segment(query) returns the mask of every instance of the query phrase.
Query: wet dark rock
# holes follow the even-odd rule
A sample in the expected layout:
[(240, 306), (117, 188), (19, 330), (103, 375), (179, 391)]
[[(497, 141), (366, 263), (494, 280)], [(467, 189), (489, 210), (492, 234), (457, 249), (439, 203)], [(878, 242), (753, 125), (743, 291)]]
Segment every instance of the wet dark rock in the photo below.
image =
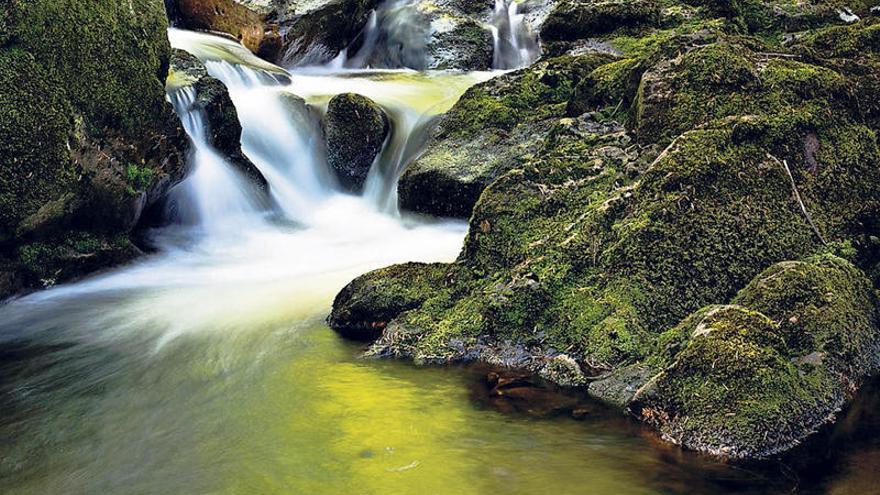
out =
[(243, 152), (241, 146), (242, 129), (236, 109), (224, 84), (219, 80), (208, 75), (206, 68), (198, 58), (182, 50), (174, 49), (171, 60), (171, 72), (168, 85), (172, 91), (190, 87), (196, 92), (195, 106), (202, 110), (207, 118), (207, 133), (209, 144), (234, 166), (258, 189), (265, 193), (268, 188), (268, 183), (259, 170)]
[(484, 384), (480, 384), (474, 391), (473, 396), (476, 400), (502, 412), (526, 414), (530, 416), (543, 418), (563, 414), (574, 414), (575, 409), (581, 414), (588, 410), (588, 406), (582, 406), (581, 401), (577, 396), (565, 393), (553, 385), (538, 378), (528, 371), (512, 369), (498, 369), (490, 371), (486, 374)]
[(473, 19), (464, 18), (459, 20), (454, 27), (446, 31), (433, 34), (428, 46), (430, 59), (429, 68), (439, 70), (486, 70), (492, 68), (493, 52), (493, 39), (490, 31)]
[(323, 64), (335, 58), (343, 50), (353, 43), (366, 25), (370, 12), (380, 4), (380, 0), (330, 0), (316, 9), (282, 21), (283, 45), (278, 61), (286, 67)]
[(365, 274), (348, 284), (335, 298), (332, 311), (328, 318), (329, 326), (347, 337), (359, 340), (373, 340), (380, 335), (390, 321), (404, 312), (419, 306), (425, 299), (430, 290), (442, 285), (447, 268), (441, 264), (408, 263), (379, 270)]
[(360, 95), (351, 93), (344, 93), (335, 96), (330, 100), (324, 124), (328, 157), (328, 163), (343, 187), (349, 191), (360, 192), (363, 188), (367, 177), (373, 163), (382, 150), (385, 142), (391, 130), (390, 122), (383, 109), (370, 99)]
[(629, 367), (619, 368), (590, 383), (588, 389), (590, 396), (608, 404), (624, 409), (632, 400), (638, 391), (643, 388), (656, 373), (651, 367), (644, 365), (634, 365)]

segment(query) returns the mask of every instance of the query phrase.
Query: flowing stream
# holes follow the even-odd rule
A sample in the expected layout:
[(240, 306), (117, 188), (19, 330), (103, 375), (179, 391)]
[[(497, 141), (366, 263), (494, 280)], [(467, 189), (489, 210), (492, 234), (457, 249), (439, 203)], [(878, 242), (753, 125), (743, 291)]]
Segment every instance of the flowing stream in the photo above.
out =
[[(657, 443), (640, 426), (602, 408), (584, 422), (562, 417), (539, 420), (495, 410), (479, 400), (479, 374), (470, 368), (418, 368), (406, 363), (360, 359), (363, 347), (340, 340), (324, 323), (334, 294), (356, 275), (403, 260), (450, 261), (459, 253), (466, 225), (408, 217), (396, 210), (396, 179), (420, 148), (434, 118), (449, 108), (469, 86), (493, 74), (327, 69), (288, 72), (255, 59), (233, 41), (172, 29), (172, 43), (197, 55), (228, 87), (244, 127), (242, 147), (270, 183), (271, 205), (259, 200), (256, 190), (205, 142), (204, 116), (192, 110), (193, 90), (177, 88), (169, 94), (194, 144), (191, 176), (173, 191), (180, 222), (150, 234), (159, 252), (127, 267), (5, 303), (0, 309), (0, 492), (12, 494), (349, 494), (524, 494), (787, 493), (796, 482), (788, 476), (720, 465)], [(358, 91), (381, 104), (393, 121), (394, 132), (372, 169), (362, 197), (340, 193), (327, 169), (318, 120), (333, 94)], [(834, 476), (822, 478), (817, 493), (868, 493), (878, 482), (877, 472), (860, 468), (880, 451), (876, 441), (839, 460)]]

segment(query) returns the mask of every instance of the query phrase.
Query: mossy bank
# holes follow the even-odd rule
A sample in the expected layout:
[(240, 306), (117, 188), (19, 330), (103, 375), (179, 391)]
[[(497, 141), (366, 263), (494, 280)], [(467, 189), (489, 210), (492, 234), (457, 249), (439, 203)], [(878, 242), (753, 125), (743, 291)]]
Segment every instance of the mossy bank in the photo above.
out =
[[(421, 212), (469, 218), (469, 234), (455, 264), (385, 269), (359, 277), (337, 297), (330, 320), (333, 327), (383, 329), (368, 355), (406, 357), (425, 364), (477, 360), (534, 371), (558, 383), (578, 387), (653, 424), (666, 439), (693, 449), (736, 458), (762, 458), (789, 450), (835, 416), (866, 377), (876, 372), (878, 341), (876, 288), (868, 276), (877, 264), (880, 163), (876, 104), (868, 97), (878, 78), (877, 21), (863, 8), (864, 20), (828, 14), (827, 4), (803, 5), (803, 23), (778, 18), (782, 13), (742, 2), (727, 10), (717, 3), (646, 2), (641, 11), (634, 4), (617, 12), (624, 21), (551, 33), (554, 23), (545, 24), (546, 49), (554, 52), (541, 63), (472, 88), (442, 120), (423, 156), (409, 167), (401, 181), (401, 206)], [(381, 287), (407, 288), (404, 299), (376, 296)], [(583, 2), (569, 8), (599, 8), (599, 3)]]
[(133, 257), (138, 251), (127, 238), (143, 211), (184, 175), (186, 138), (180, 124), (165, 100), (164, 85), (170, 53), (166, 32), (168, 25), (162, 0), (103, 1), (50, 0), (37, 2), (8, 0), (0, 13), (0, 121), (3, 138), (0, 142), (0, 297), (25, 288), (52, 284)]

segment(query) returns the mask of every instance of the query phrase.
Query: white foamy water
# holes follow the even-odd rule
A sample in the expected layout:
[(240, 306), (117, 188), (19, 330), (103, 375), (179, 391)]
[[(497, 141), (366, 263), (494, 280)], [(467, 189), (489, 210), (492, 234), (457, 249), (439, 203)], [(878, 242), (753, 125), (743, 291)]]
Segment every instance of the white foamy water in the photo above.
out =
[[(408, 71), (340, 71), (326, 68), (293, 74), (260, 61), (227, 39), (171, 29), (172, 44), (203, 58), (210, 73), (227, 85), (243, 126), (242, 149), (267, 179), (275, 210), (268, 212), (247, 180), (206, 142), (205, 115), (193, 105), (196, 95), (192, 88), (176, 88), (169, 94), (193, 143), (191, 175), (172, 191), (180, 223), (151, 233), (159, 252), (123, 268), (73, 284), (37, 293), (2, 306), (5, 328), (27, 328), (31, 336), (50, 330), (61, 317), (85, 323), (71, 327), (88, 328), (88, 339), (125, 335), (131, 332), (159, 333), (159, 345), (186, 333), (238, 331), (261, 322), (292, 322), (319, 319), (327, 313), (332, 296), (349, 280), (372, 269), (404, 261), (452, 261), (459, 251), (466, 228), (465, 223), (403, 216), (396, 209), (396, 181), (404, 166), (418, 152), (430, 123), (440, 113), (446, 111), (471, 84), (490, 78), (491, 74), (419, 73)], [(341, 192), (327, 167), (320, 121), (330, 97), (343, 92), (357, 92), (377, 101), (391, 117), (394, 130), (388, 145), (375, 162), (362, 197)], [(9, 331), (2, 338), (14, 339), (18, 331)]]

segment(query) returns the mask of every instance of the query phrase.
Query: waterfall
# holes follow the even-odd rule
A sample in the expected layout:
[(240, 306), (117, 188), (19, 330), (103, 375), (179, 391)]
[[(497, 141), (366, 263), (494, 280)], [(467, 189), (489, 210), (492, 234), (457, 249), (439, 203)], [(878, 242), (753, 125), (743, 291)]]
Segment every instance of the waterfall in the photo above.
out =
[(519, 12), (519, 3), (515, 0), (495, 0), (495, 6), (491, 21), (491, 30), (493, 38), (493, 69), (500, 70), (516, 69), (530, 65), (540, 54), (540, 47), (536, 36), (525, 21), (525, 15)]
[(277, 84), (267, 84), (255, 69), (221, 60), (215, 61), (207, 60), (205, 64), (209, 73), (225, 84), (236, 107), (243, 128), (242, 147), (245, 154), (251, 159), (267, 180), (273, 200), (278, 204), (284, 215), (293, 220), (308, 223), (309, 213), (315, 203), (325, 199), (336, 189), (325, 161), (322, 133), (318, 116), (307, 107), (304, 101), (291, 92), (288, 87)]
[[(242, 127), (242, 150), (265, 177), (277, 217), (306, 228), (329, 227), (327, 213), (341, 214), (338, 205), (345, 204), (351, 217), (355, 218), (367, 211), (398, 218), (396, 187), (399, 176), (421, 149), (437, 116), (449, 109), (463, 92), (474, 83), (488, 79), (492, 74), (487, 72), (422, 74), (409, 71), (382, 70), (356, 71), (333, 66), (288, 72), (240, 51), (229, 40), (209, 35), (172, 30), (170, 34), (172, 45), (201, 57), (209, 74), (224, 83), (236, 108)], [(341, 190), (327, 164), (321, 119), (330, 98), (338, 93), (358, 93), (371, 99), (384, 109), (392, 123), (391, 133), (369, 172), (363, 194), (352, 203), (351, 196)], [(189, 209), (200, 212), (195, 218), (188, 218), (188, 223), (222, 224), (224, 215), (251, 215), (257, 210), (249, 199), (253, 195), (237, 176), (235, 171), (205, 143), (205, 117), (192, 108), (195, 92), (190, 88), (170, 94), (194, 141), (198, 141), (195, 172), (174, 193), (179, 210), (187, 210), (186, 200), (196, 203)]]
[(349, 68), (408, 68), (422, 71), (428, 66), (429, 60), (428, 44), (431, 34), (430, 19), (418, 9), (419, 2), (415, 0), (388, 0), (377, 9), (371, 12), (367, 23), (356, 41), (359, 45), (357, 52), (349, 57), (347, 49), (341, 53), (335, 62), (339, 66)]
[(236, 229), (242, 225), (261, 221), (257, 193), (247, 180), (210, 145), (206, 134), (207, 120), (203, 110), (196, 105), (196, 90), (191, 86), (172, 91), (168, 97), (180, 118), (192, 144), (191, 168), (193, 174), (171, 192), (172, 203), (177, 205), (177, 216), (180, 221), (187, 224), (198, 224), (205, 232), (214, 233)]
[[(329, 65), (335, 68), (406, 68), (422, 70), (429, 66), (431, 57), (429, 47), (433, 33), (431, 16), (420, 10), (420, 2), (416, 0), (388, 0), (371, 13), (363, 30), (353, 45), (358, 47), (353, 55), (350, 49), (343, 50)], [(537, 35), (530, 28), (524, 13), (520, 13), (520, 4), (515, 0), (496, 0), (494, 8), (485, 26), (493, 36), (493, 53), (492, 70), (509, 70), (528, 66), (541, 54)]]

